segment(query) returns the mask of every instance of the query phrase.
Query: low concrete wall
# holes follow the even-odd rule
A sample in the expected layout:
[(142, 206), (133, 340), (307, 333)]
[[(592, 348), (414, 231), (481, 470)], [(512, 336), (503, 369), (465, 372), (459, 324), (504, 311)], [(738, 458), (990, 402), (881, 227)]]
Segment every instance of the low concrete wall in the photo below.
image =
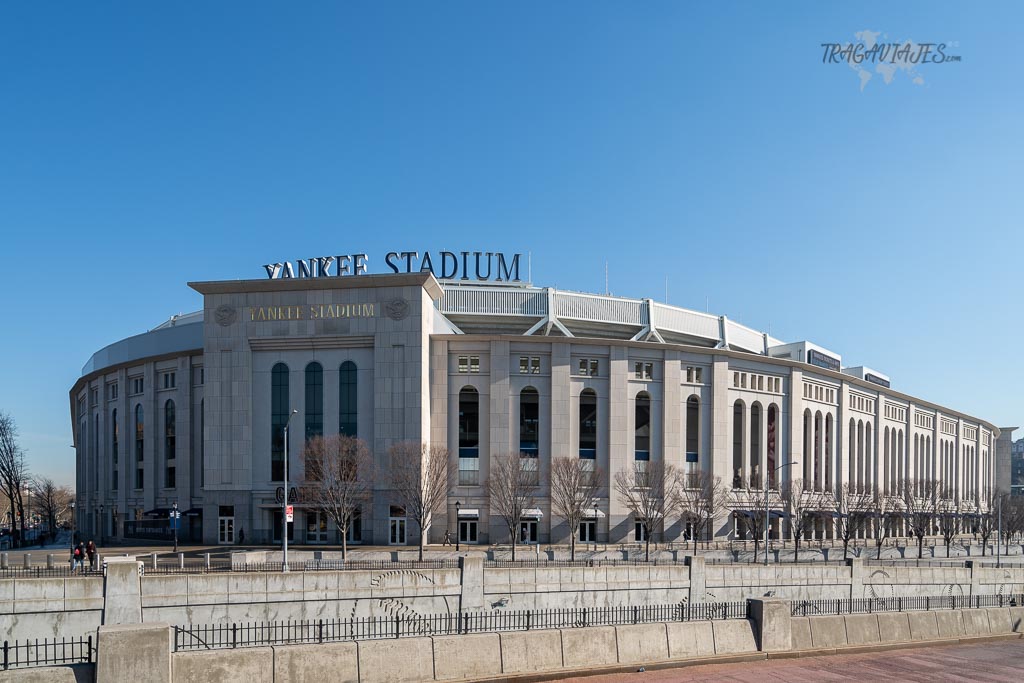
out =
[(94, 683), (94, 666), (89, 664), (80, 665), (45, 667), (0, 671), (0, 683)]

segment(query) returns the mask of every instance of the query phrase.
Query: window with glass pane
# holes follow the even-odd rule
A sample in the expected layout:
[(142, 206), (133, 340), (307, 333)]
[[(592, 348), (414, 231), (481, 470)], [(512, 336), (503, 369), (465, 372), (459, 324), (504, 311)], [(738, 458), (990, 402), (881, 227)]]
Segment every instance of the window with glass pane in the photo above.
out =
[(112, 490), (118, 491), (118, 463), (119, 457), (118, 453), (119, 443), (119, 436), (118, 413), (116, 408), (111, 413), (111, 446), (112, 478)]
[(592, 389), (586, 389), (580, 394), (579, 405), (579, 457), (583, 459), (595, 459), (597, 442), (597, 395)]
[(643, 392), (637, 395), (635, 402), (635, 459), (639, 461), (645, 461), (650, 459), (651, 411), (651, 401), (649, 395)]
[(540, 364), (540, 357), (531, 357), (530, 361), (531, 365), (531, 374), (540, 374), (541, 367)]
[(699, 400), (695, 395), (688, 398), (686, 406), (686, 420), (685, 424), (686, 432), (686, 461), (689, 468), (696, 469), (699, 459)]
[(529, 357), (524, 356), (519, 358), (519, 370), (520, 374), (528, 374), (529, 370)]
[(305, 437), (306, 441), (323, 434), (323, 372), (321, 364), (317, 362), (312, 362), (305, 367)]
[(339, 375), (339, 396), (340, 418), (339, 433), (350, 436), (357, 436), (357, 367), (352, 361), (346, 361), (340, 366)]
[(536, 389), (528, 387), (523, 389), (520, 395), (520, 444), (519, 449), (521, 453), (535, 457), (539, 456), (539, 395)]
[(479, 481), (479, 394), (474, 387), (466, 386), (461, 389), (459, 395), (459, 475), (460, 485), (477, 485)]
[(284, 477), (284, 430), (289, 414), (289, 370), (286, 364), (278, 363), (272, 368), (271, 377), (271, 477), (273, 481), (282, 481)]
[(175, 432), (176, 426), (175, 405), (172, 400), (168, 400), (165, 404), (165, 414), (164, 418), (165, 426), (165, 488), (176, 488), (176, 445)]
[(143, 467), (144, 449), (144, 413), (142, 405), (138, 404), (135, 410), (135, 418), (136, 422), (135, 429), (135, 449), (136, 465), (135, 488), (139, 489), (143, 488), (144, 482), (144, 471)]

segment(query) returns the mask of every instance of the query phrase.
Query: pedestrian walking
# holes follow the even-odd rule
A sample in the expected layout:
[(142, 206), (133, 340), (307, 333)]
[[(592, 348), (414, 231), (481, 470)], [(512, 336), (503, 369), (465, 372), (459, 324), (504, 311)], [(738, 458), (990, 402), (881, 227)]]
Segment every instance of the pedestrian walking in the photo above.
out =
[(442, 546), (452, 546), (450, 530), (445, 530), (443, 542)]
[(93, 540), (89, 540), (87, 544), (85, 549), (89, 564), (90, 569), (96, 569), (96, 548), (95, 544)]
[(84, 547), (82, 543), (80, 543), (73, 547), (71, 554), (71, 569), (72, 573), (76, 571), (76, 569), (81, 569), (83, 560), (82, 559), (84, 552)]

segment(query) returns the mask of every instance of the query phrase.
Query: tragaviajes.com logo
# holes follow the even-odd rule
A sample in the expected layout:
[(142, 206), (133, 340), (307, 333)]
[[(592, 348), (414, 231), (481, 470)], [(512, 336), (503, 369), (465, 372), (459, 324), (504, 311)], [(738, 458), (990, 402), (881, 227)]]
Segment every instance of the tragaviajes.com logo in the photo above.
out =
[(890, 85), (901, 71), (914, 85), (921, 85), (925, 83), (921, 68), (960, 62), (961, 56), (950, 52), (959, 46), (956, 42), (927, 43), (908, 40), (889, 42), (888, 37), (880, 32), (865, 30), (854, 33), (858, 42), (838, 43), (822, 43), (822, 63), (827, 64), (844, 64), (857, 73), (862, 92), (876, 74), (880, 74), (886, 85)]

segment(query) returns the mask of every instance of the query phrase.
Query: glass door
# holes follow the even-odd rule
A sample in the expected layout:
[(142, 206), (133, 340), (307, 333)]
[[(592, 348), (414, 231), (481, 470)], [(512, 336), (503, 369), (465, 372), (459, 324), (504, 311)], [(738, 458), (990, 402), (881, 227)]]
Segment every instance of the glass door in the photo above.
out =
[(218, 544), (234, 544), (234, 517), (222, 517), (224, 516), (218, 518)]
[(406, 545), (406, 518), (391, 517), (389, 520), (389, 545)]
[(585, 519), (580, 523), (579, 532), (579, 542), (590, 543), (596, 542), (596, 520), (592, 519)]
[(537, 520), (522, 520), (520, 526), (520, 543), (537, 543), (537, 536), (538, 524)]
[(307, 526), (306, 527), (306, 542), (310, 544), (322, 544), (327, 543), (327, 516), (324, 512), (310, 511), (306, 513)]
[(464, 519), (459, 521), (459, 541), (462, 543), (477, 543), (478, 529), (478, 521), (474, 519)]

